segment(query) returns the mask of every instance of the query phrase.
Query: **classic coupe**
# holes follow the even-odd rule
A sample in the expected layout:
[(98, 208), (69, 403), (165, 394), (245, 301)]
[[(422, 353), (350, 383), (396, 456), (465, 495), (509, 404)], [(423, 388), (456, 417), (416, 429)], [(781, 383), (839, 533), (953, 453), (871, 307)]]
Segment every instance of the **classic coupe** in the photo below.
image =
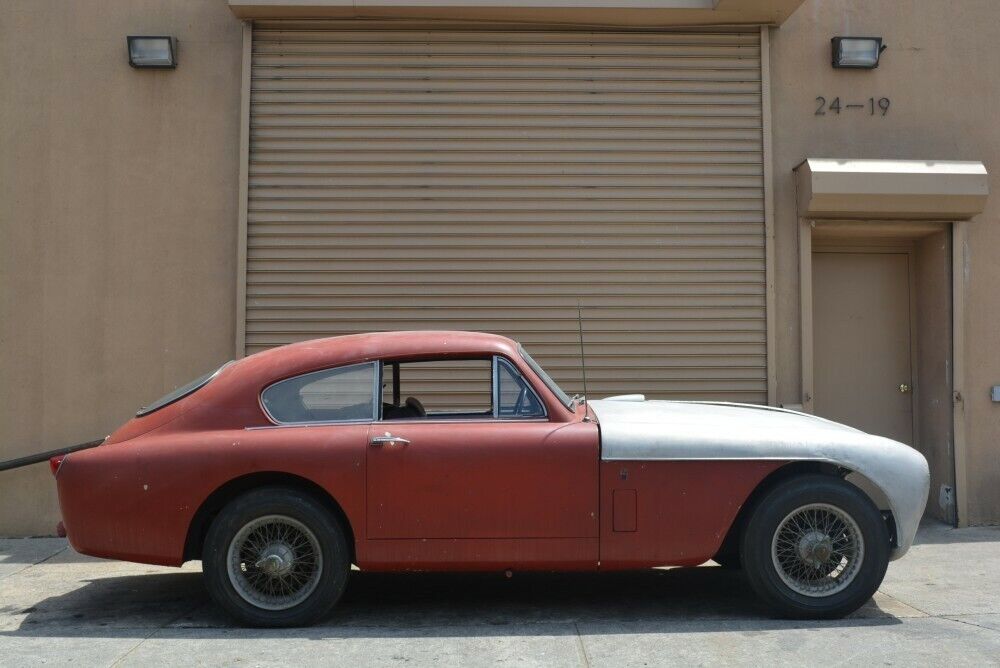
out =
[(916, 450), (899, 443), (806, 414), (765, 406), (717, 402), (647, 401), (639, 394), (596, 400), (568, 396), (517, 342), (501, 336), (467, 332), (392, 332), (337, 337), (292, 344), (233, 361), (147, 406), (98, 446), (49, 460), (58, 485), (63, 530), (77, 552), (100, 557), (172, 566), (200, 558), (210, 596), (239, 622), (252, 626), (297, 626), (313, 623), (329, 612), (345, 590), (352, 563), (364, 571), (602, 571), (702, 564), (711, 560), (743, 571), (754, 591), (777, 615), (799, 618), (835, 618), (855, 610), (875, 593), (890, 562), (910, 548), (928, 496), (928, 464)]

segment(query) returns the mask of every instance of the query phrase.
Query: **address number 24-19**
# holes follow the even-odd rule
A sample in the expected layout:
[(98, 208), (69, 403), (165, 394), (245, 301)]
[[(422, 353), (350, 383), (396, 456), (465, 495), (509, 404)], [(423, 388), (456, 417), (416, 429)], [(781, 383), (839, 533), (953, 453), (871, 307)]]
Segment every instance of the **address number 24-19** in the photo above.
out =
[(817, 107), (814, 115), (821, 116), (827, 115), (828, 113), (839, 114), (843, 111), (867, 111), (869, 115), (875, 115), (886, 116), (891, 104), (890, 98), (885, 97), (877, 98), (871, 97), (864, 103), (842, 103), (840, 97), (836, 97), (831, 101), (828, 102), (827, 98), (822, 96), (816, 96)]

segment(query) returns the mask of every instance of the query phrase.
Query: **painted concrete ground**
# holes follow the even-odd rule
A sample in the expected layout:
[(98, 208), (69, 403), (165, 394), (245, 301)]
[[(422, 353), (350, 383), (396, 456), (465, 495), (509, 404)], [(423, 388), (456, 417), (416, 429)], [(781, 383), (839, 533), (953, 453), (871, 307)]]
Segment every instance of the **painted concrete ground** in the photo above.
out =
[(790, 622), (770, 619), (759, 607), (738, 574), (713, 566), (622, 574), (584, 575), (517, 574), (509, 580), (499, 575), (377, 575), (354, 572), (345, 599), (327, 621), (313, 628), (275, 631), (236, 629), (208, 601), (197, 564), (171, 569), (97, 560), (76, 554), (60, 539), (0, 539), (0, 665), (18, 666), (69, 663), (84, 665), (297, 665), (640, 666), (709, 664), (868, 665), (1000, 665), (1000, 528), (955, 529), (927, 523), (908, 557), (891, 565), (886, 579), (875, 599), (849, 619), (824, 622)]

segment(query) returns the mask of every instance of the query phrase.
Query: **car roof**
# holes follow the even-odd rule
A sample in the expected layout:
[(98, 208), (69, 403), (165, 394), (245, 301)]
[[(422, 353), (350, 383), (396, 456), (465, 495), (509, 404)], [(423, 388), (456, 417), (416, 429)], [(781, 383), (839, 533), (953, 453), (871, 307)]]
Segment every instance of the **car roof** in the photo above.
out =
[[(259, 406), (259, 394), (272, 383), (313, 371), (376, 360), (490, 357), (494, 355), (503, 355), (511, 359), (527, 377), (537, 382), (535, 386), (548, 406), (551, 418), (562, 422), (575, 415), (558, 402), (522, 358), (516, 342), (504, 336), (479, 332), (457, 331), (398, 331), (392, 332), (357, 334), (304, 341), (262, 351), (224, 366), (215, 378), (201, 389), (149, 415), (133, 419), (112, 435), (113, 442), (127, 440), (170, 423), (174, 430), (202, 430), (272, 426)], [(184, 421), (175, 419), (183, 414), (188, 415)]]
[(238, 364), (243, 372), (252, 370), (276, 377), (295, 375), (309, 370), (373, 360), (412, 357), (447, 357), (500, 354), (510, 356), (516, 356), (517, 342), (503, 336), (480, 332), (441, 330), (443, 331), (424, 330), (355, 334), (304, 341), (266, 350), (247, 357)]

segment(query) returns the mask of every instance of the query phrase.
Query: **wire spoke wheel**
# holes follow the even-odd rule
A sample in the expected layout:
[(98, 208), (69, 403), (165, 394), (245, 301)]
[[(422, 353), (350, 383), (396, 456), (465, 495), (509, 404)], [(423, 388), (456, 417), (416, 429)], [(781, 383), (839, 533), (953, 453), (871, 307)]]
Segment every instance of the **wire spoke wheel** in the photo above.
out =
[(780, 522), (772, 538), (771, 555), (774, 568), (784, 584), (797, 593), (808, 597), (826, 597), (840, 592), (847, 588), (859, 573), (864, 559), (864, 540), (857, 522), (848, 514), (836, 506), (822, 503), (815, 503), (796, 508)]
[(321, 578), (323, 562), (320, 544), (315, 534), (302, 522), (284, 515), (266, 515), (247, 522), (230, 541), (227, 557), (227, 570), (230, 582), (237, 593), (245, 600), (256, 607), (268, 610), (286, 610), (303, 602), (317, 587)]

